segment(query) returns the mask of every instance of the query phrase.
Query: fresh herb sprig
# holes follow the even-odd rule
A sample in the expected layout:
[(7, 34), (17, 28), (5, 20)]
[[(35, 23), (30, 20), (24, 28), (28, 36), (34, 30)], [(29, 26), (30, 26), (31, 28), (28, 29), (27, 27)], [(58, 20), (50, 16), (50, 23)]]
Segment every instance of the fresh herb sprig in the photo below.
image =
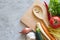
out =
[(60, 16), (60, 4), (59, 0), (50, 0), (49, 7), (49, 12), (50, 12), (52, 16)]

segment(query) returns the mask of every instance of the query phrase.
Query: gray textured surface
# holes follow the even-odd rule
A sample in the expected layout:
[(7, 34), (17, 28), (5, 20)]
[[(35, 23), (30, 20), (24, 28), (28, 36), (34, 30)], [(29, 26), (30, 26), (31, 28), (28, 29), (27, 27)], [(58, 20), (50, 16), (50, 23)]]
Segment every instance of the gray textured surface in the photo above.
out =
[(24, 37), (25, 39), (24, 35), (19, 34), (19, 30), (20, 32), (24, 27), (24, 25), (20, 23), (20, 19), (21, 17), (27, 9), (33, 2), (35, 0), (0, 0), (0, 40), (25, 40)]

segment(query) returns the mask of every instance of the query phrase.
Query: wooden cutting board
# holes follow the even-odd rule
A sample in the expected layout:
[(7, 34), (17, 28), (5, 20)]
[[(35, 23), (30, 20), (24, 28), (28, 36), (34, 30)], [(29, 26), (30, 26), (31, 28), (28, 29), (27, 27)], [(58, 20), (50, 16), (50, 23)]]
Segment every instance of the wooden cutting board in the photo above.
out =
[(33, 4), (31, 5), (29, 9), (27, 9), (27, 10), (23, 16), (22, 17), (20, 21), (26, 25), (28, 27), (32, 28), (34, 31), (36, 27), (36, 23), (41, 21), (33, 15), (35, 14), (32, 13), (32, 10), (35, 5), (40, 5), (38, 6), (43, 5), (42, 1), (41, 3), (40, 0), (35, 0)]

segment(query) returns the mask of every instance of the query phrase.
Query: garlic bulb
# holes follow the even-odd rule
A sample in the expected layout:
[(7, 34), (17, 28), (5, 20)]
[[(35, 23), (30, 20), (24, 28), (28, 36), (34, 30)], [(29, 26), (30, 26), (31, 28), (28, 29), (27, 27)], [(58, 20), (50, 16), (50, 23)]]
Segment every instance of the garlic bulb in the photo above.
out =
[(33, 32), (28, 32), (30, 33), (26, 34), (26, 40), (36, 40), (35, 33)]

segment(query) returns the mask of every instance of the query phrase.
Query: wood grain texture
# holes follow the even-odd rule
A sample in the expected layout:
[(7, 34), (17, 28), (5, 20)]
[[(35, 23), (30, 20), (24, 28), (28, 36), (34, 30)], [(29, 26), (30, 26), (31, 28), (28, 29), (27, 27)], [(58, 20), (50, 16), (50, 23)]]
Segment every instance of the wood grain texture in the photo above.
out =
[[(39, 20), (41, 19), (36, 18), (33, 13), (32, 10), (35, 5), (40, 5), (38, 6), (42, 5), (42, 7), (44, 7), (43, 3), (38, 0), (35, 0), (35, 1), (31, 6), (25, 13), (22, 17), (20, 21), (26, 25), (28, 27), (32, 28), (34, 31), (36, 27), (36, 23), (41, 21)], [(46, 7), (44, 10), (46, 11)]]

